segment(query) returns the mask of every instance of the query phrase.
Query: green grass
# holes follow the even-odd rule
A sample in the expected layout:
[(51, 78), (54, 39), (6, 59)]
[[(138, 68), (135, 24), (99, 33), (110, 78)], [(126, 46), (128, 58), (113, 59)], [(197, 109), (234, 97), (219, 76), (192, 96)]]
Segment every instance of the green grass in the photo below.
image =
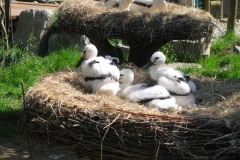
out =
[[(22, 96), (21, 81), (23, 81), (25, 86), (25, 91), (31, 86), (42, 76), (47, 73), (55, 72), (61, 70), (69, 68), (67, 67), (73, 68), (76, 64), (80, 57), (80, 54), (78, 50), (72, 47), (67, 49), (63, 49), (58, 52), (52, 53), (45, 57), (39, 57), (35, 55), (34, 56), (30, 54), (25, 51), (19, 53), (23, 56), (17, 56), (11, 60), (14, 63), (8, 63), (6, 67), (1, 67), (0, 72), (0, 126), (1, 124), (0, 131), (0, 136), (9, 137), (13, 136), (18, 120), (19, 112), (22, 105)], [(17, 48), (15, 52), (19, 52)]]
[(233, 32), (231, 32), (220, 38), (212, 44), (211, 51), (211, 53), (209, 57), (202, 57), (198, 62), (202, 67), (202, 69), (194, 68), (188, 68), (180, 69), (184, 72), (188, 74), (189, 73), (199, 73), (203, 75), (204, 76), (222, 78), (229, 78), (240, 79), (240, 62), (239, 64), (240, 58), (240, 54), (238, 54), (234, 53), (233, 49), (233, 45), (236, 44), (236, 45), (240, 45), (240, 37), (235, 35)]

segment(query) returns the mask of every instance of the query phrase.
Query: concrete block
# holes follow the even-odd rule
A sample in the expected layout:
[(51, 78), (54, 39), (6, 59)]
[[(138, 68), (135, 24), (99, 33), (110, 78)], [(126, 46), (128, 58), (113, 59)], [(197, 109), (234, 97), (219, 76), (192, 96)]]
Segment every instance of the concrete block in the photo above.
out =
[(196, 41), (184, 40), (176, 40), (172, 41), (173, 49), (177, 54), (187, 53), (191, 53), (198, 59), (203, 55), (210, 55), (211, 44), (210, 40), (206, 39), (203, 38)]

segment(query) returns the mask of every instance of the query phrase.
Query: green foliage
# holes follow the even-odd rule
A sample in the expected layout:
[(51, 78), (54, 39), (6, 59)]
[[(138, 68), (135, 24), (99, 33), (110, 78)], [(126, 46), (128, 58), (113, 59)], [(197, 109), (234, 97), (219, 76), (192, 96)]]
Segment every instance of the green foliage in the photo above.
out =
[(166, 63), (173, 62), (177, 62), (178, 60), (178, 56), (174, 50), (173, 49), (172, 43), (169, 43), (165, 44), (165, 45), (161, 47), (161, 51), (165, 54), (166, 58)]
[(212, 44), (211, 53), (213, 53), (217, 54), (221, 56), (226, 55), (233, 52), (233, 48), (232, 50), (234, 44), (236, 44), (240, 45), (240, 37), (238, 36), (233, 32), (230, 32), (228, 33), (222, 37), (217, 40)]
[(199, 61), (197, 61), (195, 57), (190, 53), (182, 53), (176, 54), (176, 53), (172, 48), (171, 42), (165, 45), (161, 48), (161, 49), (166, 56), (167, 58), (167, 62), (192, 62), (199, 63), (202, 67), (202, 69), (196, 68), (198, 67), (184, 68), (179, 69), (181, 70), (187, 74), (190, 73), (194, 73), (194, 72), (202, 74), (204, 76), (214, 77), (221, 78), (233, 78), (240, 79), (240, 65), (239, 61), (240, 59), (240, 55), (235, 53), (234, 54), (233, 48), (234, 44), (240, 45), (240, 37), (238, 36), (233, 32), (230, 32), (213, 42), (212, 45), (211, 51), (211, 55), (207, 57), (201, 57)]
[(24, 55), (19, 61), (7, 66), (1, 67), (0, 72), (0, 125), (4, 127), (0, 127), (0, 136), (13, 136), (17, 123), (19, 115), (19, 110), (22, 105), (22, 98), (21, 81), (23, 81), (25, 85), (25, 91), (36, 82), (39, 78), (45, 74), (69, 68), (73, 68), (76, 64), (80, 57), (79, 50), (73, 47), (71, 47), (66, 49), (62, 49), (58, 52), (51, 53), (51, 54), (45, 57), (39, 57), (35, 55), (26, 54), (26, 51), (18, 49), (19, 50), (19, 54)]
[(208, 57), (202, 57), (199, 62), (199, 63), (202, 67), (202, 69), (198, 69), (194, 68), (186, 69), (182, 70), (185, 72), (190, 73), (196, 72), (201, 74), (204, 76), (214, 77), (221, 78), (231, 78), (240, 79), (240, 65), (239, 61), (240, 59), (240, 55), (233, 52), (233, 47), (234, 43), (239, 45), (240, 41), (240, 37), (235, 35), (233, 32), (230, 32), (225, 35), (217, 40), (212, 44), (211, 53), (212, 54)]
[(10, 66), (17, 63), (23, 58), (24, 54), (20, 49), (16, 48), (11, 48), (7, 50), (5, 50), (1, 48), (0, 51), (0, 67), (5, 67)]
[[(33, 35), (34, 34), (30, 34), (28, 38), (28, 44), (26, 48), (22, 49), (21, 49), (17, 46), (15, 46), (6, 50), (4, 48), (0, 48), (0, 67), (7, 67), (17, 63), (21, 61), (24, 57), (28, 55), (32, 55), (32, 50), (34, 46), (33, 47), (33, 42), (35, 38)], [(4, 46), (5, 42), (6, 41), (1, 40), (0, 43), (1, 46)]]
[(36, 39), (32, 33), (31, 33), (28, 38), (28, 45), (26, 47), (26, 51), (31, 52), (34, 47), (33, 43), (35, 39)]
[(166, 55), (166, 63), (173, 62), (184, 62), (193, 63), (197, 62), (197, 60), (194, 54), (186, 52), (187, 53), (181, 52), (183, 53), (176, 53), (176, 52), (173, 48), (173, 46), (171, 42), (169, 43), (168, 43), (163, 46), (162, 46), (160, 50)]

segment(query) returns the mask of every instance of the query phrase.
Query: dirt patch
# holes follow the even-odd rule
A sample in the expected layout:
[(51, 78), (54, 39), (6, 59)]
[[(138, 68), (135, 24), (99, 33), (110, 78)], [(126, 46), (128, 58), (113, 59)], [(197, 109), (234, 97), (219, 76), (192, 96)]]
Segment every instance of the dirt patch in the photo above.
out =
[(29, 149), (28, 143), (32, 145), (33, 141), (29, 140), (29, 142), (26, 140), (28, 139), (22, 140), (18, 137), (12, 138), (4, 138), (0, 137), (0, 160), (27, 160), (25, 159), (34, 160), (83, 160), (89, 160), (89, 158), (88, 157), (84, 157), (79, 159), (74, 156), (74, 153), (69, 152), (66, 150), (61, 149), (57, 147), (44, 146), (39, 144), (31, 148), (31, 153)]

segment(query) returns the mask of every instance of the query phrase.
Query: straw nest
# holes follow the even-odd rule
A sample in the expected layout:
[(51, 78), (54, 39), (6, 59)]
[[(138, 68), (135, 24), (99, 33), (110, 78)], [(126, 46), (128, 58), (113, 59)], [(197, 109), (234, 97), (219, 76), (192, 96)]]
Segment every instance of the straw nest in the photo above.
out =
[[(197, 84), (196, 101), (198, 108), (192, 109), (185, 109), (181, 112), (171, 111), (164, 111), (151, 107), (147, 107), (129, 102), (116, 96), (114, 97), (88, 94), (83, 92), (83, 80), (80, 74), (74, 71), (69, 70), (46, 75), (37, 83), (29, 89), (25, 95), (23, 108), (18, 130), (33, 138), (39, 142), (50, 145), (58, 145), (76, 153), (80, 157), (85, 155), (93, 159), (168, 159), (239, 159), (240, 139), (239, 113), (240, 102), (240, 81), (234, 80), (221, 80), (204, 77), (200, 75), (191, 75), (193, 80)], [(152, 83), (148, 73), (130, 65), (128, 65), (134, 72), (136, 77), (134, 83), (143, 82)]]
[(200, 38), (207, 37), (211, 34), (214, 26), (212, 22), (213, 18), (208, 12), (195, 8), (191, 8), (176, 4), (170, 3), (166, 10), (162, 12), (144, 13), (122, 11), (112, 8), (96, 6), (97, 1), (87, 0), (70, 0), (62, 2), (58, 9), (58, 22), (61, 29), (69, 33), (77, 33), (86, 35), (88, 37), (98, 39), (108, 39), (112, 38), (117, 39), (126, 39), (129, 41), (135, 40), (147, 42), (160, 41), (158, 40), (166, 41), (188, 39), (196, 40)]

